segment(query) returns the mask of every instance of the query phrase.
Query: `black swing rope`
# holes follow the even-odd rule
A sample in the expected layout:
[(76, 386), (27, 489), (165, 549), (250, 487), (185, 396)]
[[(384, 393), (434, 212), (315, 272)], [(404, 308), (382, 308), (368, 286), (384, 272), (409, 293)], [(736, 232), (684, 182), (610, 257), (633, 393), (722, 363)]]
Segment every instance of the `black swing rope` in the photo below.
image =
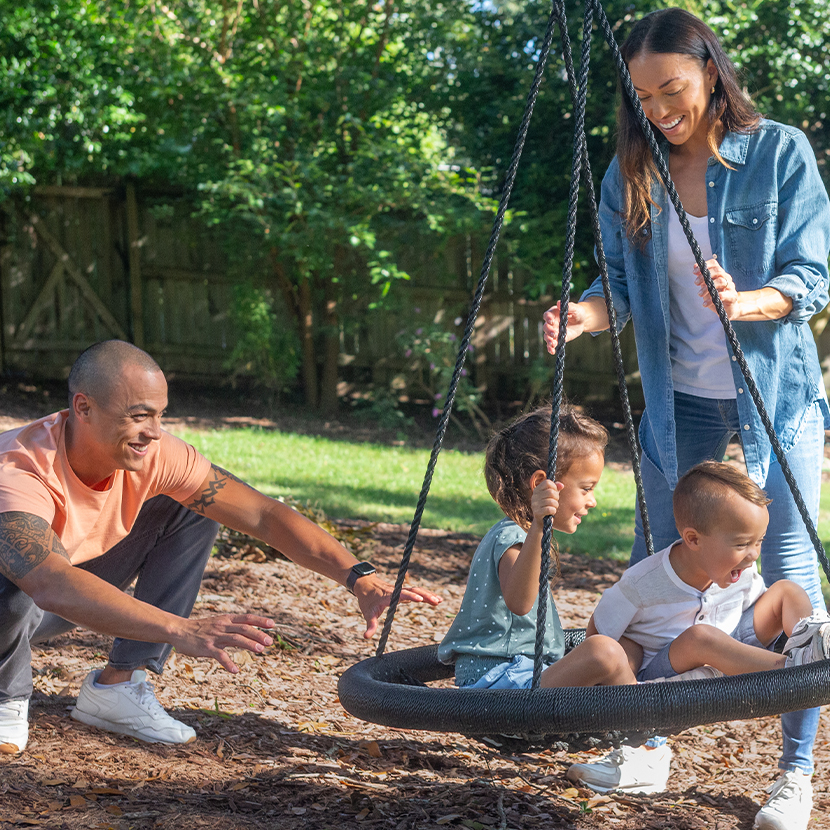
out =
[[(426, 646), (383, 655), (435, 466), (506, 208), (552, 39), (554, 24), (560, 25), (564, 57), (577, 116), (566, 259), (563, 278), (560, 328), (554, 383), (555, 413), (561, 399), (565, 333), (575, 217), (575, 184), (583, 164), (585, 168), (590, 209), (614, 349), (641, 510), (644, 506), (637, 449), (599, 225), (584, 131), (584, 118), (590, 38), (594, 10), (617, 64), (625, 93), (630, 97), (721, 320), (732, 348), (826, 572), (827, 560), (776, 437), (731, 326), (696, 243), (649, 124), (640, 105), (599, 0), (587, 0), (579, 81), (574, 75), (563, 0), (555, 0), (482, 270), (404, 555), (376, 656), (351, 667), (341, 676), (338, 688), (342, 706), (354, 715), (368, 721), (397, 728), (457, 732), (507, 750), (540, 745), (573, 750), (602, 745), (637, 744), (651, 736), (673, 734), (695, 725), (766, 716), (822, 705), (830, 701), (830, 660), (804, 666), (715, 679), (631, 686), (514, 690), (444, 689), (425, 686), (428, 682), (453, 676), (453, 668), (437, 661), (437, 646)], [(559, 418), (552, 418), (549, 477), (554, 470)], [(584, 639), (584, 630), (566, 630), (565, 647), (568, 651)], [(540, 606), (548, 591), (549, 556), (540, 576)], [(534, 679), (542, 672), (538, 643), (546, 619), (542, 613), (538, 627)], [(650, 554), (654, 550), (643, 509), (644, 528)], [(543, 560), (551, 545), (542, 541)]]

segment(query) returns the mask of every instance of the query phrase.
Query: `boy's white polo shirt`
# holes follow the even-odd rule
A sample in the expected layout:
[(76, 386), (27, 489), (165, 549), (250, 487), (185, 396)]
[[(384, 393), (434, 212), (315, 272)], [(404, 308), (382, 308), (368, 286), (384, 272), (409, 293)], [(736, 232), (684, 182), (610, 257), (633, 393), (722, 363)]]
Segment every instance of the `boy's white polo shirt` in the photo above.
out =
[(654, 656), (686, 629), (695, 624), (709, 624), (729, 634), (735, 630), (744, 611), (752, 606), (766, 589), (760, 574), (754, 566), (743, 571), (738, 582), (723, 589), (714, 584), (704, 591), (692, 587), (680, 578), (671, 565), (669, 553), (676, 542), (658, 553), (639, 562), (625, 571), (619, 582), (604, 592), (593, 614), (594, 623), (599, 633), (617, 640), (624, 635), (643, 647), (644, 654), (641, 668), (645, 668)]

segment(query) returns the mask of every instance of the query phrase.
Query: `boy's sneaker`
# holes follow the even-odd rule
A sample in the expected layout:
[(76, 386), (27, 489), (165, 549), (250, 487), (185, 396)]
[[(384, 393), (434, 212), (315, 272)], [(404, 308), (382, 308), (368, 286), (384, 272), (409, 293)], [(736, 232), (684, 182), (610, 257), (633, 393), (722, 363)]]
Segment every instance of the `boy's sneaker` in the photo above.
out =
[(627, 792), (649, 794), (665, 791), (670, 769), (672, 753), (670, 747), (665, 744), (656, 748), (623, 746), (614, 750), (603, 758), (595, 762), (572, 765), (567, 772), (567, 779), (602, 793), (618, 790)]
[(105, 686), (97, 685), (96, 681), (100, 674), (100, 670), (89, 674), (82, 684), (75, 707), (70, 714), (76, 720), (104, 730), (131, 736), (147, 742), (156, 743), (183, 744), (195, 740), (196, 734), (192, 728), (168, 715), (156, 699), (152, 686), (146, 679), (146, 673), (141, 670), (134, 670), (129, 682)]
[(797, 622), (793, 628), (790, 636), (786, 642), (783, 651), (784, 655), (788, 653), (793, 649), (801, 647), (810, 643), (826, 624), (830, 623), (830, 616), (826, 611), (819, 609), (814, 609), (814, 613), (810, 616), (802, 619)]
[(812, 809), (812, 785), (809, 775), (796, 771), (785, 771), (766, 791), (770, 793), (770, 797), (765, 805), (756, 815), (753, 825), (754, 830), (806, 830)]
[(0, 754), (20, 754), (25, 748), (28, 741), (28, 713), (29, 699), (23, 700), (9, 700), (0, 702)]
[(813, 632), (812, 638), (803, 646), (785, 650), (786, 658), (785, 667), (796, 667), (827, 659), (830, 655), (830, 623), (829, 621)]

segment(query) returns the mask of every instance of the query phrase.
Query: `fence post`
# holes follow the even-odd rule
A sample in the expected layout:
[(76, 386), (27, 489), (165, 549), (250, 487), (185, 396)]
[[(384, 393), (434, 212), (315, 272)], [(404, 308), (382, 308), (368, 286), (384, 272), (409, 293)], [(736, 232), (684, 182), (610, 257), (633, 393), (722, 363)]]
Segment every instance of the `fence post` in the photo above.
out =
[(140, 348), (144, 347), (143, 295), (140, 262), (140, 234), (135, 182), (130, 179), (126, 184), (126, 203), (128, 239), (131, 323), (133, 343)]

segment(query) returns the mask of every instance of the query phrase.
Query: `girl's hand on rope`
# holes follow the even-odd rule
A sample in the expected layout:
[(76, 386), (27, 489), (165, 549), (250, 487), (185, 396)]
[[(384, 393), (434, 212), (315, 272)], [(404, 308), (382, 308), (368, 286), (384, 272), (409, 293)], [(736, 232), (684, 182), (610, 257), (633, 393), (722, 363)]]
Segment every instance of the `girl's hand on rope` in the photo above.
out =
[[(363, 635), (365, 639), (371, 639), (378, 631), (380, 615), (389, 607), (394, 586), (373, 574), (358, 579), (355, 583), (354, 590), (361, 611), (367, 623), (367, 628)], [(437, 605), (443, 600), (440, 596), (427, 590), (411, 586), (402, 588), (400, 602), (425, 602), (433, 606)]]
[[(544, 338), (549, 354), (555, 354), (558, 342), (560, 325), (561, 302), (557, 302), (556, 305), (544, 312), (543, 317), (544, 323), (543, 328)], [(587, 317), (585, 308), (579, 303), (570, 303), (568, 308), (566, 342), (573, 340), (585, 332), (585, 325)]]
[(546, 477), (533, 487), (531, 498), (531, 509), (533, 516), (533, 521), (537, 522), (541, 524), (546, 516), (555, 516), (558, 508), (560, 491), (564, 488), (564, 484), (552, 481)]
[[(740, 311), (741, 300), (731, 275), (724, 270), (715, 258), (706, 261), (706, 265), (729, 320), (737, 320), (741, 318)], [(696, 263), (693, 269), (695, 283), (699, 289), (699, 295), (703, 300), (704, 307), (716, 313), (715, 306), (699, 267)]]

